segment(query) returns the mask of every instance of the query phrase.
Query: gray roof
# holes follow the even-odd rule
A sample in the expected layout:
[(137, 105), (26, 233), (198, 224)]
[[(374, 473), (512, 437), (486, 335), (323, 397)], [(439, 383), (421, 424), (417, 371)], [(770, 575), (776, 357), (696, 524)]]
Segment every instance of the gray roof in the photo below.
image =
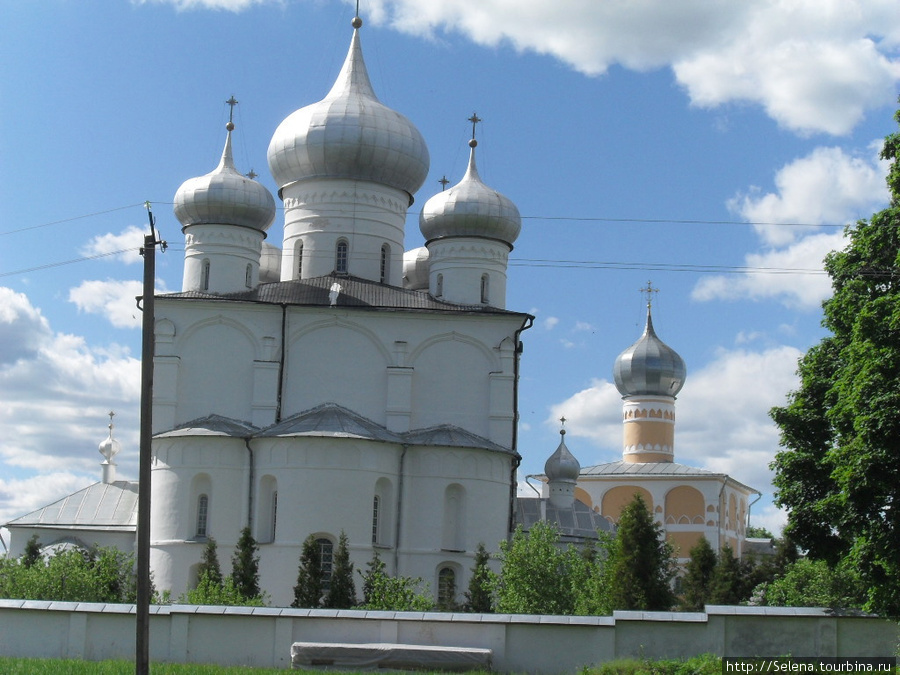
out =
[(160, 438), (190, 436), (215, 436), (247, 438), (257, 432), (258, 428), (248, 423), (214, 414), (190, 421), (180, 425), (172, 430), (157, 434), (153, 437)]
[(584, 539), (596, 539), (598, 531), (611, 531), (612, 527), (606, 518), (595, 512), (582, 502), (575, 500), (572, 506), (567, 508), (559, 508), (553, 505), (548, 499), (540, 498), (521, 498), (516, 498), (516, 524), (521, 525), (526, 532), (537, 522), (545, 521), (556, 526), (559, 533), (565, 537), (578, 537)]
[(678, 476), (724, 476), (725, 474), (716, 473), (706, 470), (672, 462), (636, 463), (621, 461), (595, 465), (582, 468), (580, 476), (593, 475), (656, 475), (665, 476), (669, 475)]
[(65, 497), (53, 503), (7, 523), (5, 527), (63, 528), (75, 530), (135, 531), (136, 527), (138, 496), (138, 486), (136, 482), (116, 481), (109, 484), (97, 483)]
[(248, 423), (214, 415), (188, 422), (172, 430), (156, 434), (154, 438), (166, 438), (188, 436), (221, 436), (248, 439), (259, 438), (308, 436), (312, 437), (353, 438), (416, 446), (429, 446), (477, 448), (519, 456), (514, 451), (454, 425), (443, 425), (397, 433), (338, 404), (330, 402), (292, 416), (274, 425), (260, 429)]
[[(461, 305), (436, 300), (425, 291), (405, 289), (346, 275), (331, 274), (322, 277), (262, 284), (253, 289), (239, 292), (218, 294), (196, 291), (162, 294), (156, 297), (164, 299), (181, 299), (215, 301), (231, 301), (255, 303), (326, 307), (330, 306), (405, 311), (424, 311), (459, 314), (470, 313), (518, 316), (525, 318), (527, 314), (500, 309), (484, 305)], [(332, 286), (339, 283), (340, 289), (332, 302)]]
[(326, 403), (312, 409), (290, 417), (280, 423), (267, 428), (254, 436), (261, 437), (314, 436), (325, 437), (366, 439), (394, 443), (402, 443), (402, 439), (382, 426), (357, 414), (350, 410), (334, 403)]

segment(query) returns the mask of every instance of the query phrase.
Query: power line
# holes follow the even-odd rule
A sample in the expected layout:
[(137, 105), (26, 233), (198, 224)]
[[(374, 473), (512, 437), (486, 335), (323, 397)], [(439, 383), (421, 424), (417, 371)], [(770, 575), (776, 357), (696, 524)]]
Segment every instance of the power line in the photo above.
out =
[(61, 224), (102, 215), (132, 208), (144, 206), (144, 201), (140, 203), (117, 207), (97, 212), (75, 216), (59, 220), (38, 224), (4, 232), (0, 232), (0, 236), (8, 235)]

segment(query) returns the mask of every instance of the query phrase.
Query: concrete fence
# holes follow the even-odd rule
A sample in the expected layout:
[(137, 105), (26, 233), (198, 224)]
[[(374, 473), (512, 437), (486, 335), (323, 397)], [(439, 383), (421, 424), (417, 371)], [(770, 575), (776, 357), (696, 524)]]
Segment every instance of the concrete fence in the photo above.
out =
[[(702, 613), (646, 612), (615, 612), (612, 617), (586, 617), (319, 610), (171, 605), (151, 607), (150, 652), (152, 662), (204, 663), (289, 668), (293, 642), (394, 643), (491, 649), (495, 671), (514, 673), (573, 673), (583, 666), (625, 657), (672, 658), (712, 653), (721, 656), (820, 656), (824, 657), (895, 656), (898, 644), (898, 624), (874, 617), (834, 616), (822, 609), (710, 606)], [(135, 606), (11, 600), (0, 600), (0, 656), (71, 658), (87, 660), (133, 659), (135, 639)]]

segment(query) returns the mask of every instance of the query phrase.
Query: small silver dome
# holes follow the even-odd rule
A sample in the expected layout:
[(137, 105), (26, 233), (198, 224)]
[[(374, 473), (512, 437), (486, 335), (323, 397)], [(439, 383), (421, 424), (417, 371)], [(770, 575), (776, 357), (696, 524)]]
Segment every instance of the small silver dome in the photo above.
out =
[(323, 100), (295, 111), (280, 124), (274, 133), (268, 149), (268, 159), (270, 170), (280, 190), (290, 184), (309, 178), (345, 178), (369, 181), (390, 186), (408, 192), (412, 204), (412, 196), (422, 185), (427, 175), (430, 161), (426, 144), (420, 132), (404, 115), (385, 106), (377, 99), (369, 79), (361, 50), (358, 27), (362, 23), (355, 20), (353, 38), (343, 67), (331, 90)]
[(475, 161), (475, 149), (477, 142), (473, 139), (470, 143), (471, 151), (467, 170), (462, 180), (455, 186), (433, 196), (426, 202), (420, 215), (420, 229), (426, 242), (447, 237), (481, 237), (503, 241), (511, 246), (521, 232), (521, 219), (518, 209), (510, 199), (484, 184), (479, 176)]
[(568, 449), (564, 441), (565, 430), (560, 430), (561, 439), (558, 447), (545, 464), (544, 473), (550, 483), (559, 481), (572, 482), (576, 482), (580, 473), (581, 466), (577, 459), (572, 454)]
[(404, 252), (403, 259), (403, 287), (413, 290), (420, 290), (427, 289), (429, 285), (429, 252), (427, 248), (423, 246)]
[(614, 378), (617, 389), (623, 396), (650, 395), (676, 397), (683, 386), (686, 376), (686, 368), (684, 360), (671, 348), (659, 339), (653, 328), (650, 308), (648, 307), (646, 327), (640, 339), (618, 356), (614, 366)]
[(276, 210), (273, 196), (263, 185), (239, 173), (233, 163), (231, 133), (233, 126), (229, 121), (226, 142), (219, 165), (211, 173), (185, 181), (177, 190), (174, 201), (174, 213), (183, 226), (202, 224), (223, 224), (247, 227), (263, 231), (267, 230), (274, 219)]

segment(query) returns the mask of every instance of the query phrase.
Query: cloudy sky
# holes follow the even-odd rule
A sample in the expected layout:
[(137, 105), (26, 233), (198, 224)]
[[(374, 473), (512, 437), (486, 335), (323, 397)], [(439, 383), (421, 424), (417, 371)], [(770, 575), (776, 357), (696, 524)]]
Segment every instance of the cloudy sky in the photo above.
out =
[[(523, 335), (520, 449), (525, 473), (538, 473), (558, 442), (558, 417), (567, 417), (567, 444), (584, 466), (617, 459), (621, 452), (621, 401), (611, 382), (612, 361), (642, 333), (645, 308), (639, 289), (652, 280), (656, 332), (687, 361), (688, 379), (677, 403), (676, 460), (730, 474), (765, 493), (753, 512), (753, 523), (777, 529), (784, 518), (772, 508), (769, 464), (779, 444), (766, 412), (795, 386), (796, 359), (822, 336), (820, 304), (831, 288), (820, 264), (827, 251), (843, 246), (843, 226), (886, 205), (885, 166), (878, 159), (881, 138), (892, 131), (900, 74), (900, 19), (895, 0), (680, 0), (360, 0), (363, 51), (378, 96), (418, 125), (430, 147), (431, 172), (407, 220), (407, 248), (419, 247), (418, 210), (446, 175), (454, 184), (464, 173), (472, 111), (480, 115), (478, 159), (482, 179), (517, 202), (524, 226), (511, 259), (508, 307), (535, 314), (535, 326)], [(239, 170), (254, 170), (274, 194), (265, 154), (271, 134), (285, 116), (327, 94), (347, 50), (355, 2), (332, 0), (50, 0), (4, 3), (0, 35), (0, 428), (0, 524), (99, 479), (97, 444), (105, 437), (109, 410), (116, 411), (120, 477), (136, 477), (140, 364), (139, 313), (135, 306), (142, 272), (138, 250), (148, 223), (143, 203), (149, 200), (170, 249), (157, 260), (158, 291), (180, 290), (184, 242), (170, 204), (181, 181), (213, 170), (221, 152), (230, 95), (237, 97), (235, 155)], [(280, 246), (278, 218), (268, 240)]]

